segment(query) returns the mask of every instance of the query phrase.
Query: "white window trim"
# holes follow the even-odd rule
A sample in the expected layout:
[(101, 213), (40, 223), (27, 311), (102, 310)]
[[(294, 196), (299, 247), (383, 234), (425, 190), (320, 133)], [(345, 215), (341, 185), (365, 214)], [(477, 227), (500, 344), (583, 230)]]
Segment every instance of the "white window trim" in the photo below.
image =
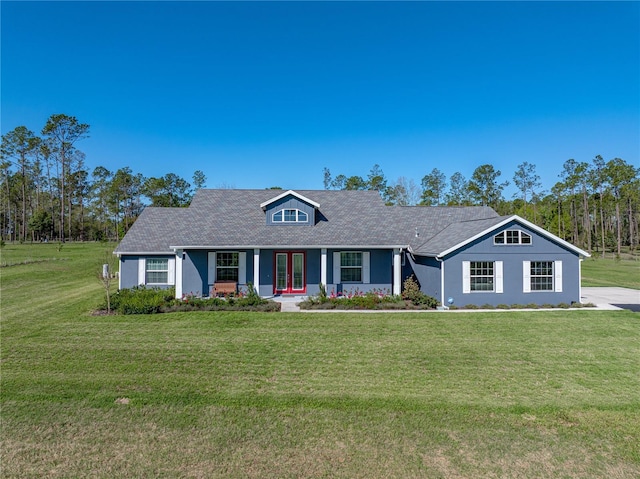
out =
[[(477, 261), (462, 261), (463, 294), (476, 294), (481, 293), (496, 294), (500, 294), (504, 292), (504, 286), (503, 261), (484, 261), (481, 260)], [(471, 270), (470, 266), (471, 262), (484, 262), (493, 263), (493, 290), (489, 291), (471, 291)]]
[[(493, 236), (493, 241), (494, 245), (501, 246), (530, 246), (533, 244), (533, 240), (532, 235), (523, 231), (519, 229), (510, 229), (508, 230), (504, 230), (497, 234)], [(518, 243), (507, 243), (507, 231), (518, 231)], [(496, 241), (496, 237), (503, 236), (504, 242), (500, 243)], [(524, 235), (529, 237), (529, 243), (524, 243), (522, 240)]]
[[(283, 208), (279, 210), (272, 213), (272, 223), (309, 223), (309, 215), (308, 213), (297, 208)], [(295, 220), (291, 221), (289, 220), (285, 220), (285, 211), (295, 211)], [(276, 220), (275, 215), (282, 212), (282, 220)], [(301, 214), (306, 216), (305, 220), (300, 219)]]
[[(151, 286), (164, 286), (168, 285), (171, 286), (175, 285), (175, 279), (176, 261), (175, 257), (171, 258), (159, 258), (152, 257), (148, 258), (139, 258), (138, 263), (138, 284), (142, 286), (148, 285)], [(167, 259), (167, 283), (147, 283), (146, 280), (146, 272), (147, 274), (146, 263), (147, 259)]]
[(562, 260), (551, 261), (549, 260), (545, 260), (553, 263), (553, 287), (549, 290), (531, 290), (531, 261), (523, 261), (523, 293), (548, 293), (557, 292), (555, 293), (563, 292), (563, 271)]

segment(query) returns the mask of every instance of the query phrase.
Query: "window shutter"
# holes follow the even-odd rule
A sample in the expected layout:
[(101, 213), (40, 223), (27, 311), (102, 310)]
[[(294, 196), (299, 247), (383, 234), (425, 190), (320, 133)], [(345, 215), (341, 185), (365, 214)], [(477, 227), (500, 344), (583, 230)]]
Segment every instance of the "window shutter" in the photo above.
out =
[(214, 284), (216, 279), (216, 252), (209, 252), (208, 255), (208, 284)]
[(145, 285), (146, 281), (146, 259), (144, 258), (139, 258), (138, 263), (138, 284), (141, 285)]
[(239, 252), (238, 255), (238, 283), (241, 284), (246, 284), (246, 272), (247, 268), (246, 263), (246, 252)]
[(468, 261), (463, 261), (462, 263), (463, 289), (463, 294), (466, 294), (471, 292), (470, 283), (470, 262)]
[(562, 277), (562, 261), (555, 261), (554, 264), (554, 284), (555, 292), (562, 292), (563, 290)]
[(340, 281), (341, 277), (340, 252), (334, 252), (333, 255), (333, 284), (338, 284), (342, 281)]
[(168, 263), (168, 284), (171, 285), (175, 285), (175, 271), (176, 259), (174, 258), (169, 258)]
[(531, 270), (530, 261), (523, 261), (523, 293), (527, 293), (531, 292), (531, 285), (530, 274)]
[(362, 280), (364, 284), (369, 284), (370, 282), (370, 252), (363, 252), (362, 255)]
[(503, 293), (503, 262), (501, 261), (497, 261), (493, 264), (495, 264), (495, 289), (496, 293)]

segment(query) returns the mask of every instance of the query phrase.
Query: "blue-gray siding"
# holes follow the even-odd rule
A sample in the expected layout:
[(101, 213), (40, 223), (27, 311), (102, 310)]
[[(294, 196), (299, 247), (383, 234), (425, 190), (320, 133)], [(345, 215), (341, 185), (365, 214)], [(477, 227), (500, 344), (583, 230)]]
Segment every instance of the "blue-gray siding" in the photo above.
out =
[(436, 299), (441, 303), (441, 262), (432, 257), (425, 257), (417, 256), (413, 257), (408, 253), (403, 270), (403, 280), (410, 276), (413, 272), (418, 281), (422, 292)]
[[(307, 203), (300, 200), (294, 196), (289, 195), (267, 206), (265, 213), (266, 215), (266, 221), (268, 225), (309, 226), (315, 224), (315, 208)], [(308, 223), (281, 223), (272, 221), (272, 215), (276, 212), (283, 209), (297, 209), (304, 212), (308, 215)]]
[[(444, 259), (445, 276), (444, 295), (445, 305), (450, 297), (453, 301), (453, 305), (462, 306), (470, 304), (476, 305), (521, 304), (552, 304), (580, 302), (579, 272), (580, 262), (578, 255), (555, 242), (515, 223), (511, 223), (467, 245)], [(463, 261), (503, 261), (503, 292), (477, 292), (463, 293)], [(540, 291), (524, 292), (523, 277), (523, 261), (562, 261), (562, 292), (548, 291)], [(531, 235), (533, 242), (529, 245), (495, 245), (493, 239), (498, 232), (507, 229), (519, 229)]]
[(202, 295), (208, 295), (210, 291), (210, 287), (208, 284), (208, 258), (207, 251), (201, 250), (195, 250), (191, 251), (185, 251), (183, 263), (183, 294), (193, 294), (197, 296)]
[[(478, 305), (519, 304), (555, 304), (580, 301), (579, 269), (581, 263), (577, 253), (515, 222), (492, 232), (452, 253), (439, 262), (435, 257), (412, 256), (407, 254), (401, 277), (402, 281), (414, 273), (423, 292), (446, 304), (451, 297), (453, 305), (462, 306), (470, 304)], [(327, 293), (342, 293), (377, 289), (391, 292), (393, 287), (393, 252), (388, 249), (367, 249), (327, 249)], [(503, 292), (463, 292), (463, 265), (464, 261), (501, 261), (503, 266)], [(549, 291), (541, 292), (535, 291), (525, 293), (523, 285), (523, 265), (525, 261), (562, 261), (562, 292)], [(183, 279), (182, 290), (184, 294), (209, 295), (212, 286), (208, 277), (209, 251), (204, 250), (185, 251), (182, 263)], [(339, 278), (334, 278), (334, 253), (341, 251), (368, 251), (370, 279), (369, 284), (357, 283), (339, 284)], [(246, 282), (259, 283), (259, 295), (270, 296), (274, 294), (274, 256), (277, 251), (288, 251), (284, 249), (261, 249), (260, 254), (260, 279), (256, 281), (254, 275), (254, 249), (238, 250), (246, 253)], [(306, 295), (318, 294), (321, 279), (321, 249), (308, 249), (303, 250), (306, 254)], [(131, 255), (122, 255), (120, 265), (121, 284), (124, 289), (138, 285), (139, 261), (145, 256)], [(495, 245), (493, 239), (496, 234), (505, 229), (519, 229), (529, 234), (532, 239), (531, 245)], [(441, 282), (443, 267), (445, 280), (443, 296)], [(172, 257), (155, 255), (150, 257)], [(239, 285), (242, 290), (247, 285)]]
[[(334, 293), (346, 293), (358, 291), (365, 292), (376, 290), (381, 290), (386, 291), (391, 294), (393, 283), (393, 251), (386, 249), (372, 249), (368, 250), (358, 249), (328, 249), (327, 254), (327, 291), (329, 294)], [(366, 284), (362, 283), (347, 283), (341, 284), (338, 278), (334, 278), (333, 269), (334, 271), (333, 252), (354, 251), (369, 252), (370, 264), (369, 263), (370, 275), (370, 282)]]
[[(175, 258), (171, 255), (155, 255), (151, 256), (129, 255), (124, 255), (120, 257), (120, 269), (119, 271), (121, 288), (132, 288), (140, 285), (142, 283), (139, 279), (139, 260), (147, 258)], [(170, 285), (153, 285), (153, 287), (164, 288), (168, 288)]]
[[(333, 252), (342, 250), (329, 250), (327, 252), (327, 291), (336, 293), (353, 291), (357, 290), (365, 292), (376, 289), (392, 291), (392, 264), (393, 256), (391, 250), (368, 250), (370, 261), (370, 284), (355, 283), (341, 284), (333, 279)], [(208, 276), (209, 268), (209, 250), (186, 250), (183, 255), (182, 266), (183, 275), (182, 286), (182, 293), (207, 296), (211, 293), (212, 285)], [(263, 296), (270, 296), (274, 294), (274, 256), (276, 252), (289, 250), (260, 249), (260, 275), (259, 282), (255, 282), (254, 271), (254, 249), (234, 250), (235, 251), (246, 253), (246, 282), (259, 283), (259, 294)], [(321, 250), (317, 249), (291, 250), (306, 252), (306, 263), (305, 280), (307, 288), (305, 294), (313, 295), (318, 293), (321, 280)], [(138, 285), (138, 270), (139, 260), (145, 256), (132, 256), (122, 255), (121, 260), (120, 273), (122, 277), (121, 283), (123, 288), (130, 288)], [(246, 289), (246, 283), (238, 286), (242, 290)], [(365, 251), (358, 249), (352, 251)]]

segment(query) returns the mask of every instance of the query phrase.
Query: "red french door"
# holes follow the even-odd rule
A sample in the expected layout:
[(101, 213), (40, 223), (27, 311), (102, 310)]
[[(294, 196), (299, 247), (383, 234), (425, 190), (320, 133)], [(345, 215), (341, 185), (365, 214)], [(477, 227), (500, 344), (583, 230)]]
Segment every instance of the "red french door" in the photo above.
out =
[(275, 252), (275, 271), (274, 294), (293, 294), (306, 292), (306, 254), (303, 252), (284, 251), (286, 252)]

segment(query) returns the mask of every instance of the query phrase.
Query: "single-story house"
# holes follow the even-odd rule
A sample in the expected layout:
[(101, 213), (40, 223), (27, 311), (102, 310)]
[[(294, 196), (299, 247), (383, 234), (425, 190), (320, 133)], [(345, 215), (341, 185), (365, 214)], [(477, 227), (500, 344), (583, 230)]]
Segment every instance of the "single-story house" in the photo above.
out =
[(261, 296), (317, 294), (322, 283), (329, 294), (376, 290), (400, 295), (404, 279), (414, 274), (424, 293), (434, 297), (443, 305), (553, 304), (580, 302), (581, 260), (589, 254), (545, 230), (517, 216), (500, 216), (490, 207), (410, 207), (386, 206), (376, 191), (316, 190), (309, 191), (202, 189), (197, 191), (188, 208), (146, 208), (114, 251), (119, 256), (119, 288), (128, 288), (140, 285), (175, 288), (177, 299), (186, 294), (209, 296), (217, 285), (226, 284), (244, 291), (250, 282)]

